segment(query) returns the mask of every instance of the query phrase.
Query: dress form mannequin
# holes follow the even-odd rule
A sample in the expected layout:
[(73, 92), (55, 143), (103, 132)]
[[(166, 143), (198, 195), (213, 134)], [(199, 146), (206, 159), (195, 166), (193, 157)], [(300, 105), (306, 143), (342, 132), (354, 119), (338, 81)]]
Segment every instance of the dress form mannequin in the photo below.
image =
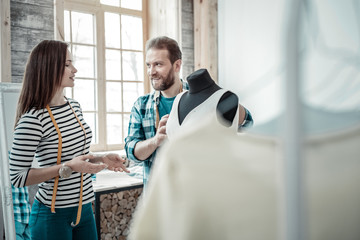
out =
[[(178, 108), (179, 120), (180, 124), (181, 124), (189, 112), (203, 102), (215, 92), (220, 89), (221, 89), (210, 76), (206, 69), (199, 69), (193, 73), (188, 76), (187, 81), (189, 85), (189, 91), (184, 93), (181, 97)], [(231, 126), (237, 110), (238, 106), (238, 97), (233, 92), (227, 91), (221, 98), (217, 105), (217, 110), (220, 114), (226, 121), (222, 122), (228, 126)]]

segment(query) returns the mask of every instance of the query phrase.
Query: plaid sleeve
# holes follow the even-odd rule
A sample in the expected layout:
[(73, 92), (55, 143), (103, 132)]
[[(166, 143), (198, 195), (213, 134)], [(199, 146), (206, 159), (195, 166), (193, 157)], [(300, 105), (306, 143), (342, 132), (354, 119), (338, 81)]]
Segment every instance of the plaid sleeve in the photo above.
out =
[(28, 187), (25, 187), (17, 188), (13, 186), (12, 187), (13, 206), (14, 214), (14, 220), (22, 223), (27, 224), (29, 223), (30, 214), (31, 210), (31, 206), (29, 200), (28, 191)]
[(238, 130), (242, 130), (240, 129), (245, 128), (253, 126), (253, 119), (251, 114), (248, 109), (247, 110), (244, 106), (245, 112), (245, 117), (243, 123), (242, 122), (241, 126), (238, 127)]
[(141, 111), (144, 111), (144, 109), (141, 109), (141, 104), (139, 104), (140, 100), (138, 100), (134, 105), (132, 108), (129, 123), (128, 131), (128, 135), (125, 139), (125, 149), (127, 156), (130, 160), (141, 161), (135, 157), (134, 153), (134, 149), (137, 142), (142, 141), (146, 139), (145, 136), (144, 130), (142, 127), (142, 118)]

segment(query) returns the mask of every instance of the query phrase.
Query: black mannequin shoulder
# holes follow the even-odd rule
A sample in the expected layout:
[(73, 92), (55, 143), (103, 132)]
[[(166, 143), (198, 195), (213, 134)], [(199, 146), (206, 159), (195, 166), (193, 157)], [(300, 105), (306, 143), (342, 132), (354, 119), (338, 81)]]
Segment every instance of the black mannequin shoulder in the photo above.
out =
[(217, 110), (222, 117), (226, 120), (225, 123), (228, 127), (231, 126), (232, 123), (237, 111), (238, 107), (238, 99), (237, 95), (230, 91), (226, 91), (220, 99), (217, 106)]

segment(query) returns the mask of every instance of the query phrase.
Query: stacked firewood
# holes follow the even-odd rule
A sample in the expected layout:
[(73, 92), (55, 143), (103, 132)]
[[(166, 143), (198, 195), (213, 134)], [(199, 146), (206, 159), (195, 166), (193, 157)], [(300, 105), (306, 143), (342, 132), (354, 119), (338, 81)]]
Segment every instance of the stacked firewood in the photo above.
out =
[(129, 233), (130, 229), (130, 223), (132, 215), (135, 210), (137, 203), (142, 192), (142, 188), (133, 189), (114, 193), (104, 194), (100, 195), (100, 232), (102, 240), (125, 240)]

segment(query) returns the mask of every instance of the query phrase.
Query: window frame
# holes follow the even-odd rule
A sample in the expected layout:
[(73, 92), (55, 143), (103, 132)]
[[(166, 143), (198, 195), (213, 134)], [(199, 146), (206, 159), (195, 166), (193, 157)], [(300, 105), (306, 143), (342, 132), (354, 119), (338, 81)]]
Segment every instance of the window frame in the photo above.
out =
[[(127, 9), (100, 4), (100, 0), (88, 0), (84, 1), (80, 0), (66, 0), (62, 1), (55, 1), (55, 39), (64, 41), (64, 10), (80, 12), (89, 14), (93, 14), (95, 20), (94, 25), (94, 29), (96, 52), (96, 58), (95, 63), (96, 67), (97, 93), (96, 99), (98, 104), (96, 110), (98, 117), (97, 125), (98, 143), (96, 144), (91, 144), (90, 151), (105, 151), (124, 150), (124, 138), (121, 144), (107, 144), (106, 117), (107, 113), (106, 108), (106, 88), (105, 65), (105, 55), (106, 53), (105, 38), (104, 12), (108, 12), (139, 17), (142, 19), (143, 33), (143, 62), (145, 62), (145, 43), (148, 38), (147, 11), (147, 0), (142, 0), (142, 11), (137, 10)], [(147, 82), (146, 65), (143, 65), (144, 74), (143, 78), (144, 94), (150, 92), (150, 85), (148, 80)], [(130, 112), (114, 112), (122, 114), (123, 120), (124, 114), (130, 114)], [(121, 132), (129, 126), (124, 126), (124, 121)], [(126, 134), (124, 131), (123, 139)], [(124, 103), (123, 98), (121, 104)]]

